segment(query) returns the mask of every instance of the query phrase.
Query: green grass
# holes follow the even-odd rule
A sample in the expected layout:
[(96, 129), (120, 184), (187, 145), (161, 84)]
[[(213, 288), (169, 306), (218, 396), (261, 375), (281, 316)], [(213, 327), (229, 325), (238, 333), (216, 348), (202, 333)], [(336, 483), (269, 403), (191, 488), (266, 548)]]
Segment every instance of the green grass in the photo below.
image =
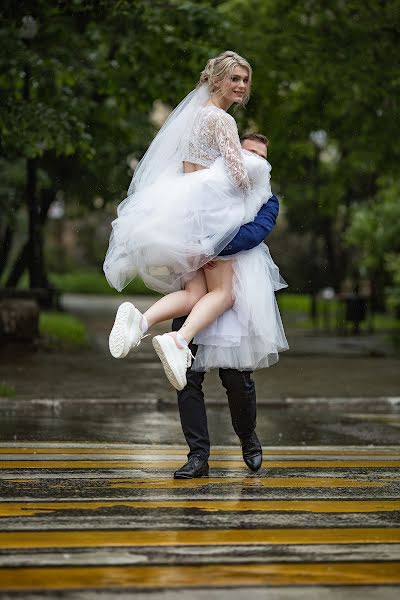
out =
[(375, 328), (379, 330), (379, 329), (394, 330), (400, 330), (400, 320), (394, 317), (389, 314), (376, 314), (373, 319)]
[(308, 315), (310, 308), (310, 297), (305, 294), (293, 294), (283, 291), (276, 294), (279, 307), (282, 312), (294, 312), (303, 313)]
[(88, 343), (87, 332), (84, 323), (77, 318), (68, 314), (56, 312), (41, 312), (39, 324), (39, 329), (41, 336), (65, 344), (78, 347), (83, 347)]
[[(296, 329), (309, 330), (313, 330), (313, 323), (309, 316), (310, 310), (311, 297), (305, 294), (291, 294), (283, 291), (276, 294), (279, 307), (284, 320)], [(318, 319), (319, 327), (324, 328), (324, 310), (328, 309), (329, 320), (332, 329), (336, 328), (336, 316), (337, 312), (344, 315), (344, 307), (343, 303), (337, 300), (330, 301), (328, 305), (319, 299), (317, 301)], [(400, 331), (400, 320), (396, 318), (391, 313), (382, 314), (378, 313), (373, 315), (372, 322), (375, 331)], [(368, 319), (361, 324), (361, 331), (367, 330), (370, 324)], [(347, 326), (350, 330), (352, 325), (348, 322)]]
[[(157, 295), (154, 291), (148, 289), (140, 279), (136, 279), (132, 282), (120, 293), (110, 287), (102, 272), (94, 270), (83, 269), (64, 274), (54, 273), (49, 277), (51, 281), (61, 293), (73, 293), (107, 295)], [(277, 301), (286, 326), (296, 329), (313, 330), (313, 324), (309, 317), (311, 300), (308, 294), (293, 294), (282, 291), (277, 294)], [(379, 314), (374, 316), (373, 323), (375, 330), (400, 331), (400, 321), (388, 313), (383, 315)], [(329, 302), (331, 316), (330, 320), (332, 331), (336, 326), (336, 320), (337, 300)], [(320, 318), (319, 327), (324, 327), (322, 315), (324, 310), (323, 302), (318, 300)], [(73, 333), (75, 327), (66, 325), (66, 331), (71, 330), (71, 338), (79, 340), (81, 335)], [(53, 330), (54, 336), (60, 335), (63, 340), (64, 333), (62, 326), (60, 331)], [(369, 324), (365, 323), (361, 326), (362, 331), (366, 329)], [(24, 281), (22, 287), (27, 287)], [(69, 334), (65, 333), (64, 340)], [(67, 315), (58, 315), (63, 317)]]
[(14, 387), (14, 386), (7, 384), (3, 382), (0, 382), (0, 397), (6, 398), (10, 398), (15, 397), (16, 391)]
[[(62, 293), (77, 293), (103, 295), (117, 295), (121, 293), (110, 287), (103, 274), (97, 271), (84, 270), (80, 270), (69, 273), (61, 274), (51, 274), (50, 279), (53, 284)], [(155, 295), (154, 291), (148, 289), (140, 279), (135, 279), (122, 292), (123, 295)]]

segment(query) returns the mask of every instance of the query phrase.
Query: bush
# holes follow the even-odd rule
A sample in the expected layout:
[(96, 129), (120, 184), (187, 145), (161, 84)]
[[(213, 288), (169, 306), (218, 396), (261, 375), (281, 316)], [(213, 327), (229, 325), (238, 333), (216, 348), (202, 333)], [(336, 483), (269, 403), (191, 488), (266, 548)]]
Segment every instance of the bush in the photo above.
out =
[(7, 383), (1, 382), (0, 383), (0, 397), (7, 398), (15, 397), (16, 392), (14, 386), (6, 384)]
[[(53, 273), (50, 277), (52, 284), (62, 293), (80, 293), (84, 294), (117, 295), (121, 293), (110, 287), (103, 274), (96, 271), (82, 270), (63, 274), (57, 273)], [(127, 295), (155, 295), (154, 291), (148, 289), (141, 279), (136, 279), (123, 290), (122, 294)]]
[(40, 315), (39, 328), (40, 334), (44, 337), (60, 342), (75, 346), (82, 347), (88, 343), (87, 332), (84, 323), (77, 318), (71, 315), (57, 312), (42, 312)]

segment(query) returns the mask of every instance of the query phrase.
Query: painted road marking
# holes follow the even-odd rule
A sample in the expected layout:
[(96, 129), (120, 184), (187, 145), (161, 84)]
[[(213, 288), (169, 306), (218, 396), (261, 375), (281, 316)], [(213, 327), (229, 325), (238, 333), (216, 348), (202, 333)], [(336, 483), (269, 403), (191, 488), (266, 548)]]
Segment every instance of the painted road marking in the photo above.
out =
[[(121, 469), (144, 468), (154, 468), (158, 470), (162, 468), (176, 468), (182, 466), (181, 461), (172, 460), (150, 461), (139, 461), (133, 460), (129, 461), (101, 460), (27, 460), (23, 461), (15, 460), (3, 460), (0, 464), (0, 469), (4, 470), (17, 469)], [(400, 467), (400, 461), (395, 461), (389, 460), (385, 461), (379, 460), (374, 461), (368, 460), (299, 460), (271, 461), (264, 459), (263, 467), (268, 469), (276, 468), (367, 468)], [(212, 468), (228, 468), (245, 467), (243, 460), (239, 461), (223, 460), (210, 460), (208, 465)]]
[[(8, 462), (9, 464), (23, 461), (28, 463), (34, 461), (46, 461), (50, 462), (55, 461), (85, 461), (89, 462), (98, 461), (120, 461), (139, 462), (145, 465), (153, 463), (158, 464), (165, 464), (169, 461), (182, 464), (187, 461), (187, 456), (175, 454), (149, 455), (135, 455), (107, 454), (100, 453), (92, 454), (83, 453), (83, 452), (70, 454), (65, 452), (61, 454), (42, 453), (20, 454), (14, 453), (0, 454), (0, 458), (1, 464)], [(344, 460), (344, 456), (331, 456), (327, 455), (311, 456), (307, 455), (301, 456), (278, 456), (273, 458), (268, 455), (264, 457), (264, 463), (270, 464), (272, 462), (282, 461), (286, 463), (290, 461), (302, 462), (307, 461), (311, 463), (319, 461), (326, 461), (331, 463)], [(400, 463), (400, 457), (393, 455), (376, 456), (354, 456), (349, 460), (365, 463), (373, 461), (380, 461), (386, 464), (395, 461)], [(213, 455), (209, 460), (210, 464), (215, 464), (218, 462), (225, 464), (240, 463), (243, 467), (244, 462), (241, 455), (232, 456), (224, 455)]]
[[(400, 583), (400, 563), (390, 551), (400, 547), (400, 527), (356, 527), (368, 523), (369, 516), (359, 516), (360, 522), (353, 522), (357, 513), (373, 513), (371, 525), (375, 525), (375, 516), (386, 512), (393, 522), (400, 507), (400, 499), (372, 499), (375, 495), (398, 497), (386, 484), (397, 480), (393, 467), (400, 467), (399, 448), (385, 447), (364, 449), (356, 447), (278, 448), (265, 449), (263, 477), (246, 475), (244, 470), (229, 471), (236, 467), (245, 468), (239, 448), (214, 448), (210, 466), (221, 469), (216, 477), (185, 481), (172, 480), (171, 471), (185, 460), (186, 447), (83, 444), (53, 443), (0, 444), (2, 477), (5, 481), (4, 489), (19, 497), (17, 503), (11, 499), (0, 502), (0, 517), (15, 517), (15, 530), (0, 531), (0, 549), (4, 557), (12, 556), (20, 566), (19, 557), (28, 554), (35, 565), (35, 550), (51, 552), (52, 567), (0, 567), (0, 589), (13, 591), (82, 589), (87, 590), (196, 587), (216, 587), (308, 585), (387, 585)], [(157, 565), (121, 565), (85, 566), (85, 557), (97, 548), (123, 556), (123, 548), (149, 548), (139, 551), (157, 559)], [(207, 522), (217, 519), (216, 527), (223, 525), (217, 512), (228, 511), (241, 520), (257, 518), (265, 526), (268, 519), (283, 519), (289, 528), (253, 529), (207, 529)], [(318, 493), (307, 492), (316, 499), (305, 499), (299, 488), (355, 488), (345, 496), (359, 498), (356, 490), (369, 488), (367, 500), (326, 500), (315, 498)], [(227, 546), (226, 564), (197, 564), (197, 554)], [(231, 562), (234, 548), (242, 548), (242, 553), (254, 552), (254, 546), (261, 546), (263, 563)], [(190, 565), (166, 564), (161, 552), (170, 553), (174, 547), (181, 548), (180, 553), (190, 553)], [(194, 510), (202, 511), (201, 529), (180, 529), (179, 515), (194, 514)], [(311, 548), (322, 547), (314, 562), (294, 562), (295, 548)], [(90, 494), (96, 485), (98, 499), (70, 500), (71, 495), (85, 489), (84, 478), (90, 478)], [(288, 562), (273, 563), (266, 547), (287, 546)], [(142, 499), (104, 498), (110, 488), (130, 490), (135, 487), (143, 492), (120, 492), (133, 498), (140, 495)], [(75, 567), (64, 556), (63, 549), (81, 549), (82, 561)], [(368, 562), (356, 561), (352, 548), (368, 548)], [(268, 469), (293, 469), (296, 477), (276, 477)], [(172, 515), (179, 529), (163, 529), (160, 520)], [(131, 529), (118, 529), (121, 515), (127, 516)], [(182, 491), (168, 494), (173, 500), (160, 498), (159, 489)], [(324, 527), (327, 521), (336, 525), (339, 520), (354, 527)], [(58, 501), (48, 497), (56, 489), (66, 497)], [(263, 490), (276, 487), (294, 489), (272, 494)], [(316, 520), (308, 514), (321, 513), (317, 527), (306, 528)], [(43, 492), (44, 498), (24, 499), (25, 490), (37, 496)], [(143, 519), (156, 529), (135, 528)], [(287, 496), (292, 499), (263, 500), (259, 497)], [(92, 528), (94, 523), (86, 517), (96, 517), (96, 529), (75, 529), (81, 526)], [(291, 528), (301, 512), (302, 527)], [(37, 529), (36, 521), (24, 518), (45, 516)], [(266, 516), (273, 511), (292, 516)], [(312, 470), (306, 477), (301, 475), (303, 467)], [(207, 490), (208, 501), (197, 497)], [(216, 491), (222, 500), (210, 498)], [(333, 518), (329, 513), (347, 515)], [(330, 552), (322, 563), (322, 553)], [(373, 469), (392, 468), (374, 473)], [(242, 498), (256, 495), (256, 500)], [(239, 494), (242, 487), (247, 494)], [(339, 474), (331, 469), (342, 469)], [(351, 468), (361, 469), (354, 473)]]
[(16, 591), (33, 590), (100, 589), (148, 588), (209, 587), (248, 587), (302, 585), (387, 585), (400, 583), (400, 561), (391, 562), (327, 562), (290, 564), (286, 563), (260, 564), (242, 564), (238, 565), (224, 564), (206, 565), (142, 566), (62, 567), (0, 568), (0, 576), (3, 590)]
[[(75, 454), (105, 454), (135, 455), (181, 455), (186, 458), (187, 448), (182, 447), (176, 448), (115, 448), (87, 447), (83, 445), (78, 447), (71, 447), (67, 446), (59, 447), (45, 446), (41, 447), (37, 446), (16, 447), (0, 446), (0, 454)], [(341, 456), (400, 456), (399, 450), (364, 450), (361, 448), (358, 450), (351, 450), (295, 449), (291, 450), (283, 449), (269, 449), (264, 447), (264, 451), (267, 455), (290, 456), (302, 456), (306, 455), (313, 456), (319, 456), (321, 455), (343, 457)], [(240, 459), (241, 455), (240, 449), (214, 449), (210, 456), (221, 455), (237, 455)]]
[[(334, 477), (276, 477), (272, 478), (262, 477), (211, 477), (187, 480), (177, 480), (170, 478), (153, 478), (149, 479), (139, 478), (106, 478), (99, 477), (94, 480), (97, 486), (101, 482), (106, 488), (125, 489), (184, 489), (201, 488), (216, 485), (222, 485), (230, 487), (243, 487), (251, 489), (264, 487), (271, 488), (290, 488), (294, 487), (309, 488), (328, 488), (333, 487), (344, 488), (357, 487), (355, 488), (384, 487), (394, 481), (400, 481), (400, 479), (379, 477), (377, 481), (357, 480), (344, 477), (340, 478)], [(52, 488), (67, 488), (71, 484), (70, 480), (63, 480), (61, 475), (58, 479), (48, 479), (48, 485)], [(0, 480), (7, 483), (34, 483), (42, 479), (33, 478), (25, 479), (4, 477)]]
[(365, 544), (400, 543), (400, 529), (378, 528), (321, 528), (317, 529), (258, 529), (198, 530), (79, 530), (25, 531), (0, 532), (0, 549), (53, 548), (77, 548), (142, 546), (146, 547), (177, 546), (275, 545), (280, 544)]
[(37, 501), (13, 502), (1, 501), (0, 506), (0, 517), (30, 516), (54, 513), (65, 510), (74, 511), (92, 511), (120, 507), (136, 509), (196, 509), (207, 512), (232, 511), (238, 512), (247, 511), (277, 511), (286, 512), (290, 511), (320, 513), (360, 513), (396, 511), (400, 510), (400, 500), (362, 500), (358, 501), (342, 500), (217, 500), (198, 500), (194, 499), (178, 500), (144, 500), (140, 501), (134, 500), (125, 500), (121, 498), (116, 500), (92, 501)]
[(113, 488), (154, 488), (159, 487), (165, 489), (185, 489), (195, 487), (205, 487), (209, 485), (220, 484), (232, 487), (239, 486), (249, 488), (255, 488), (264, 487), (271, 488), (312, 487), (324, 488), (327, 487), (381, 487), (388, 484), (384, 481), (359, 481), (343, 478), (301, 477), (283, 478), (285, 477), (267, 478), (256, 477), (240, 478), (209, 477), (202, 480), (166, 480), (161, 479), (145, 480), (133, 480), (111, 481), (109, 486)]

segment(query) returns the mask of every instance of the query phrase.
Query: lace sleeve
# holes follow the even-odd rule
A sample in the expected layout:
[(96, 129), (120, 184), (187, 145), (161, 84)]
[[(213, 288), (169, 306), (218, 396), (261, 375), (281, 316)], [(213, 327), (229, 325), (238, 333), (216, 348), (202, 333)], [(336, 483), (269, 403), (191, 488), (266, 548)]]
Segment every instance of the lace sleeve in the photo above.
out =
[(250, 183), (247, 172), (244, 165), (239, 136), (235, 120), (229, 114), (222, 114), (218, 116), (215, 128), (216, 141), (224, 161), (229, 177), (238, 188), (246, 191), (250, 189)]

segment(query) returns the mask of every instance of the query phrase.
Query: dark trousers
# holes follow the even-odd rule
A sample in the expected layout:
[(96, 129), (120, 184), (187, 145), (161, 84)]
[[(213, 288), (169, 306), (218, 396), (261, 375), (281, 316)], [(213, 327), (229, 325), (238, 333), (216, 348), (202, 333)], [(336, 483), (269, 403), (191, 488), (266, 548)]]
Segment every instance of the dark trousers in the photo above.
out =
[[(177, 392), (179, 409), (183, 433), (190, 450), (187, 457), (195, 455), (207, 460), (210, 452), (210, 442), (208, 430), (207, 418), (202, 387), (205, 373), (192, 371), (190, 367), (187, 372), (187, 385), (183, 390)], [(255, 386), (249, 371), (240, 371), (233, 369), (219, 369), (219, 374), (222, 384), (226, 390), (233, 428), (237, 435), (241, 438), (248, 436), (253, 432), (256, 426), (256, 399)], [(173, 320), (172, 329), (176, 331), (183, 325), (186, 317), (181, 317)], [(198, 347), (192, 342), (189, 346), (194, 356)]]

